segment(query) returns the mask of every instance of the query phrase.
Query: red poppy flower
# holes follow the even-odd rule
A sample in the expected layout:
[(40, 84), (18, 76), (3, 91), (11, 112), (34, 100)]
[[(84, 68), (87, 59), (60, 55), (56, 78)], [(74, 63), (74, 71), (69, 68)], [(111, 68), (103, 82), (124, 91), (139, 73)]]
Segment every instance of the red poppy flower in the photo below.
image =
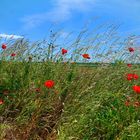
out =
[(54, 85), (55, 84), (53, 80), (47, 80), (44, 84), (44, 86), (48, 88), (52, 88)]
[(127, 80), (132, 80), (132, 79), (136, 80), (140, 77), (136, 74), (127, 74)]
[(138, 94), (140, 94), (140, 86), (135, 85), (132, 87), (134, 91)]
[(138, 75), (134, 74), (133, 77), (136, 81), (139, 77)]
[(66, 49), (62, 49), (62, 55), (66, 54), (68, 51)]
[(7, 45), (6, 44), (2, 44), (2, 49), (6, 49), (7, 47)]
[(12, 53), (11, 56), (12, 57), (16, 56), (16, 54), (14, 53)]
[(4, 102), (1, 98), (0, 100), (0, 104), (1, 106)]
[(132, 80), (133, 78), (133, 74), (127, 74), (127, 80)]
[(132, 64), (127, 64), (128, 67), (132, 67)]
[(135, 103), (134, 101), (134, 106), (136, 107), (140, 106), (140, 104), (137, 100)]
[(82, 54), (83, 57), (87, 59), (91, 59), (90, 58), (89, 54)]
[(130, 106), (130, 102), (129, 101), (125, 101), (125, 106)]
[(134, 52), (134, 48), (131, 47), (127, 49), (129, 49), (129, 52)]

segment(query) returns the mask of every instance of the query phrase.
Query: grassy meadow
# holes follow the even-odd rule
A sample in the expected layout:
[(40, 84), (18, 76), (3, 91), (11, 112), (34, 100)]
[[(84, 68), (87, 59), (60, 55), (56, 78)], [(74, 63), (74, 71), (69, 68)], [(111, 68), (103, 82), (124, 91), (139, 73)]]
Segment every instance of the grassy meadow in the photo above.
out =
[[(129, 45), (129, 40), (124, 40), (124, 44), (117, 38), (112, 29), (102, 35), (97, 34), (92, 38), (87, 34), (83, 36), (84, 31), (80, 33), (76, 39), (70, 44), (65, 43), (58, 49), (55, 45), (56, 38), (52, 36), (51, 44), (45, 41), (32, 43), (25, 39), (14, 41), (5, 41), (6, 48), (1, 48), (0, 75), (0, 140), (140, 140), (140, 97), (138, 88), (137, 91), (132, 88), (135, 85), (140, 85), (138, 76), (132, 77), (131, 75), (128, 80), (126, 75), (132, 73), (140, 76), (139, 65), (137, 64), (132, 64), (132, 66), (128, 66), (129, 60), (133, 60), (133, 62), (137, 62), (138, 59), (136, 51), (128, 49)], [(107, 41), (108, 48), (101, 48), (105, 45), (101, 43), (103, 39)], [(95, 58), (98, 58), (103, 63), (95, 63)], [(52, 83), (48, 85), (44, 84), (50, 79)], [(89, 57), (83, 57), (83, 54), (89, 54)], [(63, 47), (68, 51), (61, 52)], [(111, 60), (115, 60), (112, 66)], [(15, 56), (10, 54), (15, 53)]]

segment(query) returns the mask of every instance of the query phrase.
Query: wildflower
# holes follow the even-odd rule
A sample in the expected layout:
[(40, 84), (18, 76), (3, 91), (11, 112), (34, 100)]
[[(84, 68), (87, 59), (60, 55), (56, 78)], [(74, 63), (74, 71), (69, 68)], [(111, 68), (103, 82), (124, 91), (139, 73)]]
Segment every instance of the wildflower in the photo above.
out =
[(134, 52), (134, 48), (131, 47), (127, 49), (129, 49), (129, 52)]
[(140, 106), (140, 104), (137, 100), (135, 103), (134, 101), (134, 106), (136, 107)]
[(4, 102), (1, 98), (0, 100), (0, 104), (1, 106)]
[(16, 54), (14, 53), (12, 53), (11, 56), (12, 57), (16, 56)]
[(130, 106), (130, 102), (128, 100), (126, 101), (125, 102), (125, 106)]
[(2, 44), (2, 49), (6, 49), (7, 47), (7, 45), (6, 44)]
[(139, 77), (138, 75), (134, 74), (133, 77), (136, 81)]
[(44, 84), (44, 86), (48, 88), (52, 88), (54, 85), (55, 84), (53, 80), (47, 80)]
[(127, 80), (132, 80), (132, 79), (136, 80), (140, 77), (136, 74), (127, 74)]
[(90, 58), (89, 54), (82, 54), (83, 57), (87, 59), (91, 59)]
[(62, 49), (62, 55), (66, 54), (68, 51), (66, 49)]
[(135, 85), (132, 87), (134, 91), (138, 94), (140, 94), (140, 86)]
[(127, 64), (128, 67), (132, 67), (132, 64)]
[(133, 78), (133, 74), (127, 74), (127, 80), (132, 80)]

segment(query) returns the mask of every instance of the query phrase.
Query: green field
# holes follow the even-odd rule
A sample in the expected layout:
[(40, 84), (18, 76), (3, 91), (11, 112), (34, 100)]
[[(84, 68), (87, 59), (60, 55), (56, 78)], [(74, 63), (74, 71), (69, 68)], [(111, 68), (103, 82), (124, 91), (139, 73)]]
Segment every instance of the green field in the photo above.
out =
[[(123, 140), (127, 139), (138, 140), (140, 135), (139, 130), (140, 132), (140, 108), (133, 105), (134, 101), (138, 101), (139, 97), (133, 92), (132, 87), (133, 84), (139, 84), (139, 80), (130, 82), (125, 79), (125, 74), (131, 72), (126, 65), (115, 66), (115, 67), (110, 66), (103, 68), (97, 67), (95, 68), (81, 67), (75, 64), (68, 64), (47, 62), (35, 64), (25, 62), (21, 63), (8, 62), (1, 62), (1, 69), (0, 73), (1, 81), (0, 80), (1, 88), (0, 86), (1, 97), (4, 101), (4, 104), (0, 106), (0, 116), (1, 122), (0, 126), (1, 140), (5, 139), (41, 139), (50, 139), (67, 140), (93, 140), (104, 139), (110, 140), (117, 139)], [(44, 82), (49, 79), (55, 80), (55, 86), (51, 89), (44, 88)], [(125, 102), (130, 95), (132, 106), (125, 106)], [(140, 75), (139, 69), (135, 67), (130, 69), (133, 71), (137, 71)], [(40, 88), (40, 92), (36, 92), (36, 88)], [(5, 90), (7, 90), (8, 94), (4, 94)]]
[[(59, 51), (59, 57), (57, 57), (57, 62), (55, 56), (51, 57), (50, 48), (46, 57), (47, 59), (40, 62), (37, 62), (39, 52), (33, 57), (28, 51), (26, 42), (20, 42), (16, 42), (14, 49), (10, 47), (1, 51), (0, 72), (0, 140), (140, 140), (140, 94), (135, 92), (132, 87), (135, 85), (139, 85), (139, 77), (135, 76), (135, 78), (130, 77), (129, 81), (126, 76), (131, 73), (140, 75), (139, 66), (138, 64), (134, 64), (130, 67), (126, 66), (128, 64), (118, 60), (114, 63), (102, 63), (84, 62), (85, 57), (82, 62), (77, 62), (70, 59), (68, 61), (64, 61), (67, 54), (63, 55)], [(48, 85), (51, 87), (49, 87), (44, 84), (48, 80), (55, 82)], [(11, 52), (16, 52), (16, 55), (9, 57)], [(16, 48), (20, 44), (22, 48)]]

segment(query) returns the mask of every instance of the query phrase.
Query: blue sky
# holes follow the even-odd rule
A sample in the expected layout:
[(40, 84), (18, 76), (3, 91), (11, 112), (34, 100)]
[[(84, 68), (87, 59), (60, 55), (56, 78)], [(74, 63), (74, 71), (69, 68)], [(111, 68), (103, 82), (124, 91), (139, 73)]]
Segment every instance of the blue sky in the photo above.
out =
[[(76, 32), (80, 30), (84, 25), (86, 23), (92, 20), (89, 29), (96, 27), (99, 24), (110, 23), (118, 25), (121, 24), (119, 31), (121, 36), (133, 34), (139, 35), (140, 29), (140, 0), (0, 0), (0, 18), (1, 16), (0, 25), (0, 34), (5, 34), (10, 35), (12, 34), (20, 36), (24, 35), (28, 38), (32, 40), (38, 40), (42, 39), (48, 35), (50, 27), (57, 28), (63, 28), (63, 36), (72, 31)], [(93, 21), (97, 18), (97, 21)]]

